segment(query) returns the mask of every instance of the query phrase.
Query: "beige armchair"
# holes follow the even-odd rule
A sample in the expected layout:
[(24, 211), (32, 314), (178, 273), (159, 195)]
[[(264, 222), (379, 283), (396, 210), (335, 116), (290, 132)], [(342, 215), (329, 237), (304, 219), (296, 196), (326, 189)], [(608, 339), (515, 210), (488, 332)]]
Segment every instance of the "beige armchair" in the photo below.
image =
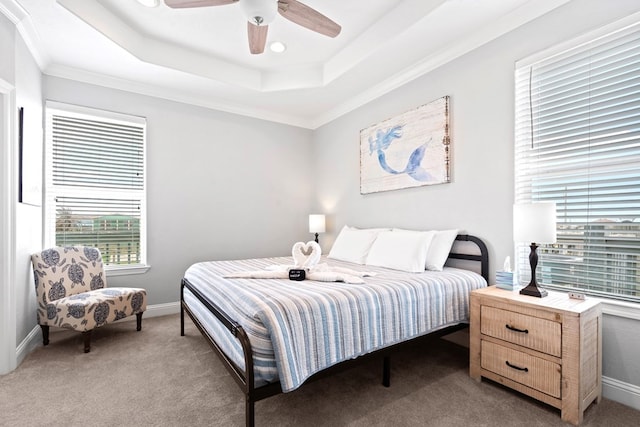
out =
[(139, 288), (107, 288), (106, 277), (100, 252), (97, 248), (82, 246), (73, 246), (69, 247), (56, 247), (31, 255), (34, 274), (37, 299), (37, 322), (41, 326), (44, 346), (49, 344), (49, 327), (53, 326), (77, 330), (84, 335), (84, 352), (88, 353), (90, 348), (91, 333), (93, 329), (134, 314), (137, 318), (137, 331), (141, 330), (142, 315), (147, 306), (146, 290)]

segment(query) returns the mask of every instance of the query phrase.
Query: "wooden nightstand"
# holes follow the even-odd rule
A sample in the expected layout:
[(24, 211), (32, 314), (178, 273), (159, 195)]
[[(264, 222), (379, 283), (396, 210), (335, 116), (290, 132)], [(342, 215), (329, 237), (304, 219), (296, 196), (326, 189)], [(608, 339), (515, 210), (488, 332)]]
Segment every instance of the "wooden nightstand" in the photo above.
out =
[(470, 376), (478, 381), (485, 377), (560, 409), (562, 420), (578, 425), (582, 421), (584, 411), (593, 400), (600, 401), (602, 392), (601, 377), (602, 316), (599, 302), (589, 298), (584, 301), (569, 299), (567, 294), (550, 291), (548, 297), (540, 298), (521, 295), (514, 291), (507, 291), (493, 286), (471, 292), (470, 325)]

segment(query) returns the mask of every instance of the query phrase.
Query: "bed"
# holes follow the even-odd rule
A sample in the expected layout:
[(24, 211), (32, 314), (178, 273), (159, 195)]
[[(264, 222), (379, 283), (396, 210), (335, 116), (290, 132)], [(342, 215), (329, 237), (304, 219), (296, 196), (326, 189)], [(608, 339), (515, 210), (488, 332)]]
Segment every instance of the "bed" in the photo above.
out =
[(279, 393), (293, 391), (307, 382), (366, 358), (377, 357), (382, 359), (383, 385), (390, 386), (390, 354), (399, 346), (427, 335), (438, 334), (465, 327), (469, 317), (469, 292), (488, 285), (488, 254), (486, 246), (479, 238), (469, 235), (457, 235), (444, 271), (429, 271), (422, 273), (406, 273), (381, 267), (365, 266), (337, 260), (329, 260), (330, 265), (375, 274), (362, 284), (336, 282), (294, 281), (283, 279), (232, 279), (224, 277), (239, 270), (259, 270), (292, 262), (290, 257), (268, 258), (244, 260), (199, 262), (188, 268), (181, 282), (181, 335), (184, 335), (185, 312), (209, 343), (246, 396), (246, 426), (254, 426), (254, 403)]

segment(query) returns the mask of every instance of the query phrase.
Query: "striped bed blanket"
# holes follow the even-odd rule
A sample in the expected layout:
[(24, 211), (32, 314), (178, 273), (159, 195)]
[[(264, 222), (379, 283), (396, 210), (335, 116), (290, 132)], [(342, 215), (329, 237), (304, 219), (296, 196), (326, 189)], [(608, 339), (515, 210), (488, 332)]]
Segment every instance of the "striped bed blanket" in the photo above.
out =
[[(222, 276), (239, 271), (261, 270), (273, 265), (292, 264), (292, 257), (203, 262), (192, 265), (185, 273), (185, 279), (211, 301), (242, 326), (249, 337), (254, 355), (254, 365), (256, 385), (280, 380), (283, 392), (293, 391), (313, 374), (340, 362), (458, 323), (469, 320), (469, 294), (471, 290), (487, 286), (486, 281), (478, 274), (465, 270), (447, 267), (441, 272), (408, 273), (377, 267), (365, 266), (333, 260), (327, 262), (333, 266), (377, 273), (375, 277), (367, 277), (364, 284), (349, 284), (337, 282), (295, 281), (279, 279), (227, 279)], [(234, 363), (240, 367), (245, 366), (242, 349), (239, 343), (186, 288), (183, 299), (189, 308)]]

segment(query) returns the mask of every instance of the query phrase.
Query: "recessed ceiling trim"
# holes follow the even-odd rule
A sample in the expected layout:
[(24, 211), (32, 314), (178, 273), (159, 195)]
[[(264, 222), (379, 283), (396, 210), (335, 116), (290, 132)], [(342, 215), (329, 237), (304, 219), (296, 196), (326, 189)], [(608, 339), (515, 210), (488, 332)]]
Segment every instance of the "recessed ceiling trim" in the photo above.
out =
[(475, 49), (560, 6), (572, 0), (546, 0), (526, 3), (521, 7), (491, 23), (458, 42), (444, 47), (437, 52), (397, 73), (327, 112), (319, 116), (312, 121), (312, 128), (315, 129), (336, 119), (378, 98), (467, 53)]
[(60, 5), (113, 42), (140, 60), (152, 64), (187, 72), (202, 77), (210, 78), (222, 83), (262, 92), (273, 92), (286, 90), (319, 88), (324, 87), (351, 70), (399, 33), (414, 25), (420, 18), (447, 0), (406, 0), (386, 14), (354, 42), (325, 64), (312, 64), (305, 68), (306, 72), (297, 72), (293, 81), (287, 74), (258, 70), (236, 64), (162, 41), (139, 32), (127, 24), (98, 2), (83, 0), (56, 0)]
[(234, 64), (145, 36), (133, 29), (104, 7), (97, 2), (82, 0), (56, 0), (59, 4), (119, 46), (140, 60), (152, 64), (162, 66), (208, 78), (224, 83), (262, 92), (323, 87), (326, 83), (321, 64), (305, 68), (305, 72), (298, 72), (292, 80), (287, 73), (263, 72)]
[(97, 2), (82, 0), (56, 0), (60, 5), (137, 58), (145, 62), (191, 73), (223, 82), (254, 90), (262, 90), (262, 85), (260, 72), (236, 65), (208, 56), (203, 55), (142, 35), (126, 24)]
[[(269, 105), (265, 93), (275, 89), (280, 84), (279, 80), (286, 80), (283, 86), (295, 89), (303, 88), (310, 78), (313, 87), (322, 87), (330, 93), (332, 85), (326, 82), (328, 72), (323, 72), (313, 66), (291, 69), (283, 73), (273, 70), (260, 72), (242, 66), (238, 68), (253, 71), (259, 75), (254, 84), (262, 94), (260, 102), (243, 101), (239, 95), (236, 100), (226, 96), (239, 91), (223, 84), (218, 84), (224, 94), (218, 97), (213, 85), (208, 91), (191, 90), (196, 86), (186, 84), (187, 91), (141, 80), (132, 81), (124, 78), (102, 74), (99, 69), (88, 71), (51, 62), (48, 52), (44, 49), (46, 40), (39, 38), (28, 14), (16, 0), (0, 0), (0, 11), (14, 22), (43, 73), (49, 75), (127, 91), (216, 110), (309, 129), (315, 129), (431, 71), (497, 37), (570, 1), (566, 0), (542, 0), (528, 1), (521, 7), (481, 28), (476, 32), (440, 51), (431, 54), (363, 91), (352, 93), (345, 102), (336, 101), (332, 109), (317, 113), (305, 113), (303, 109), (290, 108), (290, 113), (274, 113), (267, 107), (253, 107), (257, 105)], [(134, 56), (142, 60), (146, 67), (164, 68), (163, 73), (170, 76), (175, 72), (187, 72), (219, 81), (213, 77), (208, 77), (190, 70), (186, 66), (181, 69), (154, 62), (161, 55), (168, 56), (173, 54), (162, 53), (165, 44), (145, 36), (127, 25), (97, 1), (75, 0), (46, 0), (54, 3), (91, 8), (97, 5), (115, 20), (110, 26), (122, 31), (129, 31), (127, 37), (132, 36), (132, 48), (143, 51), (144, 57)], [(185, 62), (193, 61), (196, 65), (207, 56), (190, 51), (193, 56), (176, 56)], [(101, 11), (91, 20), (98, 20), (105, 16)], [(384, 16), (374, 26), (386, 24)], [(324, 92), (301, 91), (308, 100), (307, 94)], [(365, 62), (372, 59), (365, 55)], [(295, 106), (294, 98), (289, 98)], [(227, 68), (228, 62), (222, 61)], [(175, 45), (174, 49), (183, 49)], [(411, 2), (419, 0), (404, 0)]]
[(90, 84), (129, 92), (167, 100), (211, 109), (223, 112), (235, 114), (308, 129), (312, 129), (311, 121), (297, 116), (278, 114), (262, 109), (251, 108), (245, 105), (234, 105), (228, 102), (217, 102), (206, 96), (192, 96), (182, 91), (113, 77), (59, 65), (54, 65), (42, 71), (46, 75)]
[(448, 0), (406, 0), (389, 11), (376, 23), (371, 26), (328, 61), (324, 66), (325, 82), (327, 84), (344, 74), (368, 57), (373, 55), (386, 44), (418, 22)]
[(268, 111), (221, 103), (214, 102), (206, 98), (185, 95), (181, 92), (105, 76), (64, 67), (51, 67), (46, 70), (46, 74), (129, 91), (142, 94), (242, 115), (310, 129), (315, 129), (334, 120), (387, 93), (447, 63), (521, 25), (539, 16), (544, 13), (570, 1), (569, 0), (536, 1), (536, 5), (520, 8), (470, 36), (461, 42), (454, 44), (398, 73), (332, 109), (314, 118), (307, 119), (290, 115), (275, 115)]
[[(309, 88), (309, 83), (313, 83), (314, 87), (323, 86), (323, 75), (321, 71), (318, 67), (296, 67), (282, 70), (266, 71), (263, 72), (263, 81), (265, 89), (275, 86), (281, 87), (280, 91), (285, 89), (290, 90), (301, 89), (305, 89)], [(287, 83), (286, 86), (279, 84), (279, 82), (284, 79)]]

